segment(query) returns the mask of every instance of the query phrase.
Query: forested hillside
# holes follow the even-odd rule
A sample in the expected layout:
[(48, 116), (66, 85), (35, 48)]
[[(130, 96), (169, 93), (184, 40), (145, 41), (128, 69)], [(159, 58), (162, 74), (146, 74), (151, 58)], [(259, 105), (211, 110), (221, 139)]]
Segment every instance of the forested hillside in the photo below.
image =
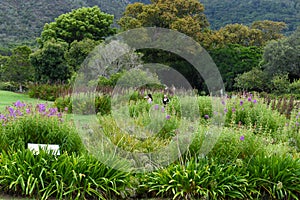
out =
[[(45, 23), (54, 21), (52, 20), (62, 14), (83, 6), (90, 6), (98, 5), (103, 12), (115, 15), (116, 20), (120, 18), (127, 4), (137, 2), (150, 3), (150, 0), (55, 0), (51, 1), (45, 0), (0, 0), (0, 46), (7, 46), (8, 44), (23, 43), (32, 43), (39, 35)], [(295, 30), (300, 24), (300, 0), (228, 0), (201, 0), (199, 1), (205, 5), (205, 13), (210, 23), (212, 29), (217, 29), (226, 25), (227, 24), (240, 23), (248, 25), (254, 21), (267, 19), (275, 21), (283, 21), (287, 23), (288, 27), (285, 33), (289, 33)]]
[(221, 0), (200, 0), (205, 6), (205, 13), (207, 16), (212, 28), (217, 29), (227, 24), (240, 23), (248, 25), (252, 23), (253, 21), (264, 20), (281, 21), (285, 22), (288, 26), (286, 33), (290, 33), (296, 29), (300, 24), (300, 0)]
[[(205, 13), (211, 25), (211, 29), (219, 29), (227, 24), (240, 23), (247, 25), (251, 24), (254, 21), (263, 20), (282, 21), (288, 24), (288, 28), (285, 33), (290, 33), (296, 29), (300, 24), (300, 0), (199, 0), (205, 7)], [(135, 2), (150, 3), (150, 0), (131, 0), (131, 2)]]
[(110, 14), (114, 14), (116, 18), (120, 17), (125, 7), (129, 2), (125, 0), (79, 0), (51, 0), (53, 1), (45, 0), (0, 0), (0, 46), (6, 46), (7, 44), (18, 43), (24, 43), (26, 41), (30, 43), (35, 41), (35, 38), (39, 36), (42, 30), (45, 23), (52, 22), (55, 18), (64, 13), (66, 13), (74, 9), (86, 6), (93, 7), (91, 6), (98, 5), (102, 11)]

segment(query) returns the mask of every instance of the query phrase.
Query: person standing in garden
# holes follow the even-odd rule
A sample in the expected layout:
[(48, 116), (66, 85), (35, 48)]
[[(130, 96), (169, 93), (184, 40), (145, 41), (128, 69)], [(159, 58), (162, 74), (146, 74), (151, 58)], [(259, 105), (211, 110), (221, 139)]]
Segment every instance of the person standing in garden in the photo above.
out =
[(144, 98), (146, 98), (148, 103), (152, 103), (153, 102), (153, 98), (151, 94), (149, 94)]
[(167, 96), (168, 95), (163, 95), (165, 96), (163, 97), (162, 101), (165, 107), (169, 102), (169, 100)]

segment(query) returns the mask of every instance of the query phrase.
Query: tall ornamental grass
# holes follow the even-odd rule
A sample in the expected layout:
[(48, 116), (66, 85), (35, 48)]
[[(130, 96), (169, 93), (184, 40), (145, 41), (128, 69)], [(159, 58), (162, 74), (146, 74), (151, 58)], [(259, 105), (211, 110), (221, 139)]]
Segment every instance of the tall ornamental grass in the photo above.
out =
[[(0, 155), (0, 189), (2, 192), (24, 196), (36, 199), (103, 199), (119, 199), (127, 197), (127, 190), (130, 186), (129, 180), (129, 173), (116, 170), (105, 165), (91, 156), (83, 155), (69, 154), (65, 153), (59, 156), (53, 155), (41, 150), (38, 155), (34, 155), (30, 150), (21, 149), (16, 151), (3, 151)], [(122, 163), (116, 161), (114, 165), (122, 165)]]

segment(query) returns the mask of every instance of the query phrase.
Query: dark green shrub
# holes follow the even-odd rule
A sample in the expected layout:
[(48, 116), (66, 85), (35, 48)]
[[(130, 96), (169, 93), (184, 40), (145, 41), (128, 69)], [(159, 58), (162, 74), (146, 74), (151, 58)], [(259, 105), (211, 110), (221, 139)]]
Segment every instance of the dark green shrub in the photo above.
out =
[(60, 84), (48, 85), (50, 84), (31, 84), (33, 85), (29, 85), (29, 89), (28, 93), (29, 97), (33, 98), (37, 98), (49, 101), (55, 101), (56, 98), (66, 95), (69, 91), (69, 87), (68, 85)]

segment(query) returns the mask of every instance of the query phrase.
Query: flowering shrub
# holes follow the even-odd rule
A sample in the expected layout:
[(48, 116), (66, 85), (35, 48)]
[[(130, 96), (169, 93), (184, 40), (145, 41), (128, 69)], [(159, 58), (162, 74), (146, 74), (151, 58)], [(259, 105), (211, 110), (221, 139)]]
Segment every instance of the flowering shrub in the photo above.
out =
[(287, 120), (285, 117), (278, 112), (273, 110), (266, 105), (261, 102), (260, 103), (261, 99), (255, 98), (250, 94), (239, 97), (240, 98), (236, 97), (231, 99), (227, 99), (226, 106), (224, 113), (226, 113), (225, 125), (230, 126), (235, 125), (249, 127), (254, 127), (256, 132), (274, 133), (278, 131), (282, 127), (283, 127)]
[(7, 107), (6, 112), (1, 114), (0, 115), (0, 124), (2, 125), (0, 129), (0, 149), (7, 150), (8, 148), (12, 148), (19, 149), (26, 148), (28, 143), (53, 144), (59, 144), (62, 151), (76, 152), (78, 153), (83, 150), (83, 146), (81, 140), (76, 131), (68, 122), (64, 122), (65, 118), (63, 112), (59, 112), (57, 108), (48, 107), (48, 104), (27, 105), (23, 102), (17, 101), (11, 106)]

